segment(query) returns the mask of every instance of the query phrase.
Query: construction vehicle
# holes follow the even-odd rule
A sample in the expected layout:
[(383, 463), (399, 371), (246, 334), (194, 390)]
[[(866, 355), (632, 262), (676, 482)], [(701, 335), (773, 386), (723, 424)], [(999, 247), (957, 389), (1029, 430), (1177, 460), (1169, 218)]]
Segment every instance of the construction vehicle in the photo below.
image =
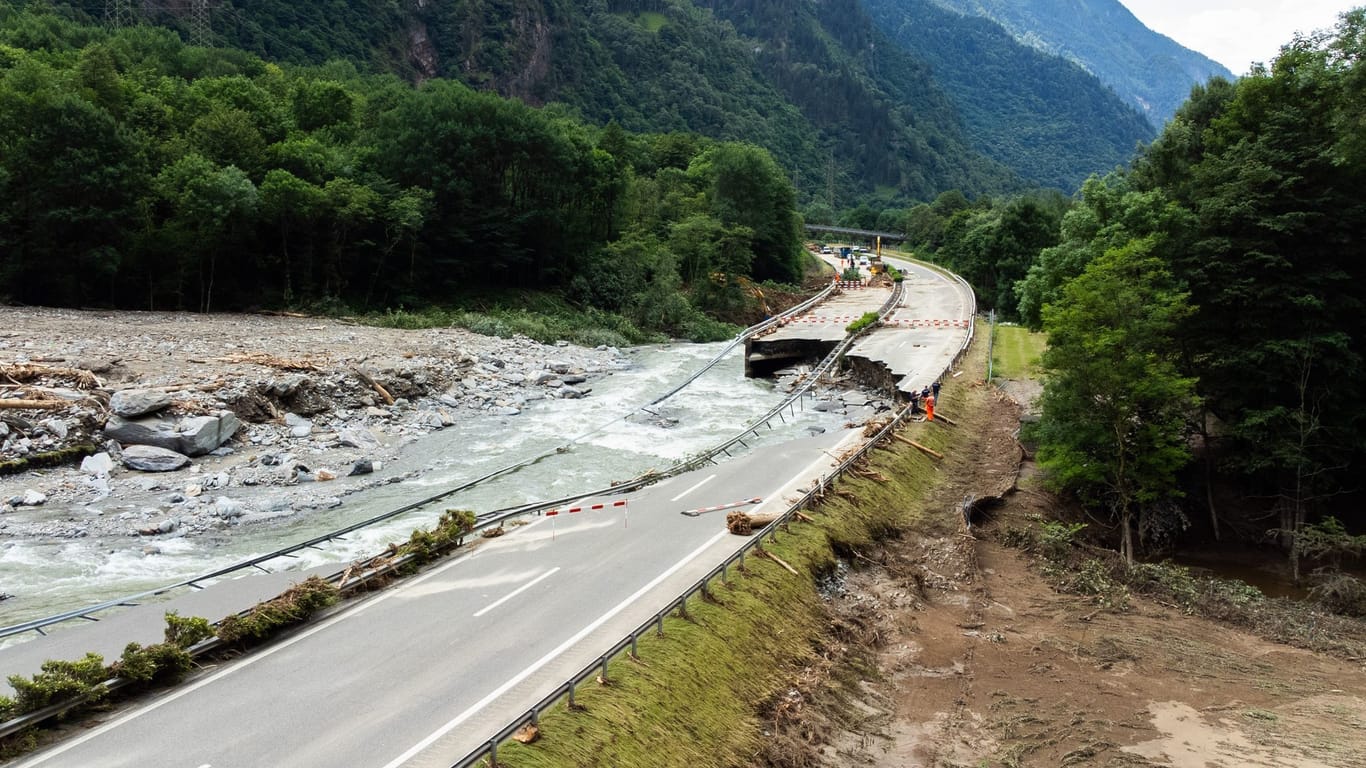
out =
[(730, 274), (722, 272), (711, 272), (710, 279), (719, 286), (725, 286), (733, 282), (757, 301), (762, 309), (766, 317), (772, 317), (772, 312), (761, 289), (748, 278), (742, 275)]

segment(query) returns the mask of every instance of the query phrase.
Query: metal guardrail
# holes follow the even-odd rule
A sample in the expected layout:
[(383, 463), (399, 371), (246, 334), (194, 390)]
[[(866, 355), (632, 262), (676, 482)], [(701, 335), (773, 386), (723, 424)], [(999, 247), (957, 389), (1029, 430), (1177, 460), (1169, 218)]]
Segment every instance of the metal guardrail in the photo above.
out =
[[(460, 492), (518, 470), (560, 452), (563, 448), (596, 433), (606, 427), (601, 427), (533, 457), (503, 467), (433, 495), (309, 539), (196, 576), (152, 589), (32, 620), (0, 628), (0, 639), (34, 630), (43, 635), (45, 627), (75, 619), (100, 620), (92, 615), (115, 607), (131, 607), (148, 598), (158, 597), (183, 588), (204, 589), (201, 583), (250, 568), (266, 570), (260, 566), (264, 563), (341, 538), (348, 534), (424, 507)], [(714, 358), (692, 374), (681, 384), (630, 413), (634, 413), (664, 401), (681, 391), (717, 364), (739, 344), (751, 336), (780, 324), (786, 317), (803, 312), (828, 298), (834, 290), (833, 284), (799, 305), (742, 331)], [(566, 501), (603, 492), (598, 490), (559, 499), (525, 505), (505, 514), (493, 512), (480, 516), (480, 527), (520, 514), (556, 505)], [(629, 488), (622, 485), (614, 486), (612, 490), (633, 490), (647, 483), (642, 482)], [(661, 476), (650, 476), (652, 481)]]
[(764, 540), (776, 541), (779, 527), (787, 525), (794, 514), (822, 496), (836, 479), (883, 441), (912, 412), (908, 406), (902, 410), (858, 450), (845, 459), (830, 473), (822, 478), (779, 517), (759, 531), (734, 553), (675, 598), (591, 663), (583, 668), (540, 700), (525, 713), (500, 729), (481, 746), (453, 764), (450, 768), (469, 768), (486, 757), (496, 766), (498, 745), (510, 738), (525, 725), (538, 723), (540, 715), (566, 697), (572, 708), (577, 686), (590, 679), (607, 678), (609, 663), (628, 648), (633, 657), (637, 656), (638, 640), (651, 631), (662, 636), (664, 619), (676, 610), (684, 607), (689, 599), (708, 590), (715, 579), (720, 578), (725, 584), (731, 565), (743, 566), (746, 554), (761, 546)]
[[(743, 565), (745, 554), (761, 546), (765, 538), (776, 542), (778, 527), (787, 525), (794, 514), (824, 495), (827, 488), (851, 466), (884, 441), (913, 412), (909, 406), (901, 410), (879, 431), (795, 502), (780, 516), (758, 532), (739, 549), (629, 634), (536, 703), (524, 714), (504, 726), (479, 747), (452, 764), (450, 768), (470, 768), (487, 757), (490, 765), (497, 765), (497, 746), (506, 741), (527, 724), (536, 724), (543, 713), (565, 698), (572, 708), (577, 686), (590, 679), (607, 678), (609, 663), (628, 648), (632, 657), (636, 657), (639, 639), (650, 632), (663, 635), (663, 619), (678, 609), (684, 609), (688, 600), (699, 593), (705, 594), (714, 580), (720, 578), (725, 584), (729, 567), (735, 564)], [(975, 295), (970, 286), (954, 273), (936, 269), (948, 274), (966, 289), (971, 311), (968, 336), (949, 366), (955, 366), (971, 343), (975, 325)], [(899, 301), (902, 287), (898, 284), (895, 292), (879, 313), (880, 317), (886, 317)]]

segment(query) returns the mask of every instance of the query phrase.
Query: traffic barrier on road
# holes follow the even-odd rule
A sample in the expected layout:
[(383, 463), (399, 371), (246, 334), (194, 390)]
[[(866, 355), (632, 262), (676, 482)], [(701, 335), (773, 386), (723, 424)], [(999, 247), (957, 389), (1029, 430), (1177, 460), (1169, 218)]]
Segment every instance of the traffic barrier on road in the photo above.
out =
[(608, 508), (626, 507), (628, 503), (628, 499), (615, 500), (616, 501), (584, 506), (573, 507), (562, 509), (554, 509), (546, 510), (543, 514), (546, 516), (553, 516), (561, 514), (570, 514), (585, 511), (596, 511)]
[[(611, 508), (621, 508), (623, 512), (623, 527), (629, 527), (629, 514), (628, 499), (622, 499), (598, 504), (571, 507), (562, 509), (554, 508), (546, 510), (541, 514), (545, 516), (555, 518), (562, 514), (572, 514), (585, 511), (598, 511)], [(556, 536), (555, 524), (556, 520), (552, 519), (552, 542)]]
[(714, 506), (682, 511), (681, 514), (688, 516), (696, 517), (703, 513), (727, 509), (754, 504), (762, 503), (762, 498), (756, 497), (750, 499)]

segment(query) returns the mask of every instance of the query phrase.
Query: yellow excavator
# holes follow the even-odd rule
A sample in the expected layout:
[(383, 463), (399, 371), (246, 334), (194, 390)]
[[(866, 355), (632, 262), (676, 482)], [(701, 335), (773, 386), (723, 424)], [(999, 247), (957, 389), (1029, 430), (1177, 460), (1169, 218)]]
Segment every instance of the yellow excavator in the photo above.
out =
[(713, 272), (709, 275), (713, 282), (720, 286), (725, 286), (732, 281), (739, 286), (757, 300), (766, 316), (772, 316), (772, 312), (761, 289), (749, 279), (742, 275), (738, 275), (721, 272)]

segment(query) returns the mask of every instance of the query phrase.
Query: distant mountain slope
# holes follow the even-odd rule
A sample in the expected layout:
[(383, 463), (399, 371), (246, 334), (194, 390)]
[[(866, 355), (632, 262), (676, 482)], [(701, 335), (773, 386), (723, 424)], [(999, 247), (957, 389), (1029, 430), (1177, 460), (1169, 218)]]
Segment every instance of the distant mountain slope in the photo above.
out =
[(1143, 109), (1155, 126), (1161, 127), (1187, 98), (1192, 86), (1217, 75), (1231, 80), (1233, 76), (1225, 67), (1144, 26), (1119, 0), (932, 0), (943, 7), (971, 16), (982, 16), (996, 21), (1022, 42), (1076, 61), (1123, 97)]
[(969, 139), (979, 151), (1011, 167), (1037, 183), (1072, 192), (1089, 174), (1128, 163), (1138, 143), (1152, 140), (1155, 132), (1146, 118), (1096, 78), (1072, 62), (1018, 43), (996, 22), (947, 11), (930, 0), (862, 0), (876, 22), (895, 41), (925, 59), (933, 67), (933, 75), (963, 114)]
[[(304, 64), (343, 58), (366, 70), (388, 70), (412, 82), (443, 76), (536, 105), (556, 105), (599, 125), (611, 121), (636, 132), (692, 131), (717, 139), (750, 141), (769, 149), (792, 174), (801, 201), (828, 200), (838, 209), (873, 191), (884, 197), (926, 200), (952, 188), (973, 196), (1043, 185), (1074, 189), (1078, 179), (1125, 161), (1137, 137), (1133, 115), (1110, 101), (1081, 73), (1041, 57), (1026, 57), (1005, 36), (938, 12), (944, 32), (933, 46), (909, 32), (894, 42), (885, 21), (874, 21), (862, 0), (468, 0), (329, 0), (302, 4), (289, 0), (234, 0), (210, 4), (209, 29), (197, 28), (183, 6), (134, 3), (140, 20), (163, 24), (216, 45), (244, 49), (274, 60)], [(102, 6), (92, 0), (34, 0), (98, 18)], [(961, 33), (983, 52), (965, 57), (952, 48)]]

